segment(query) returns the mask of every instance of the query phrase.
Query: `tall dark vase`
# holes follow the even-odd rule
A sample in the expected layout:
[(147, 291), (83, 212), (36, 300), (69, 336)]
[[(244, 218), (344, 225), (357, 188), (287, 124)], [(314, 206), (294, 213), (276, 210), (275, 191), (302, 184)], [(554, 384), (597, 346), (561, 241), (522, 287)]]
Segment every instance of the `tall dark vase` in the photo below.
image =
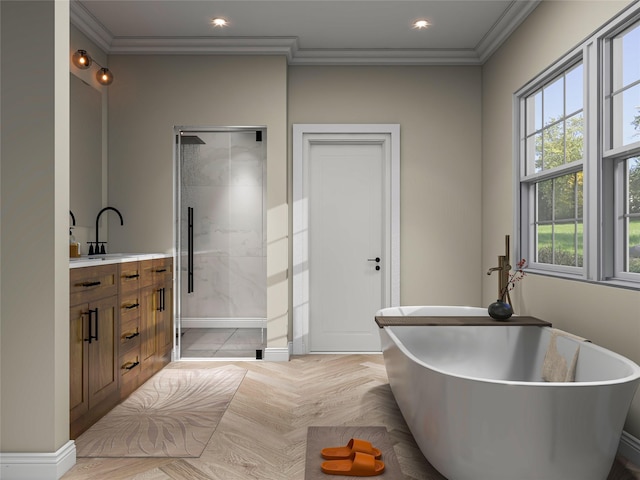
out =
[(509, 304), (499, 299), (493, 303), (489, 305), (488, 310), (489, 315), (493, 318), (497, 320), (502, 321), (509, 319), (513, 314), (513, 309), (510, 304)]

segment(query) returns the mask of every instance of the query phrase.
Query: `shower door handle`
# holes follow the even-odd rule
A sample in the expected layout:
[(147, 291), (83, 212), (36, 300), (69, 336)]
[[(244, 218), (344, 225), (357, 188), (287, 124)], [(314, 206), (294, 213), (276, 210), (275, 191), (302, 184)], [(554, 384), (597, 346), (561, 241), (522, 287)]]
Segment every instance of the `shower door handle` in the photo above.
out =
[(188, 261), (187, 259), (188, 267), (188, 293), (192, 293), (194, 290), (193, 263), (193, 242), (194, 238), (193, 231), (193, 216), (194, 210), (192, 207), (188, 207)]

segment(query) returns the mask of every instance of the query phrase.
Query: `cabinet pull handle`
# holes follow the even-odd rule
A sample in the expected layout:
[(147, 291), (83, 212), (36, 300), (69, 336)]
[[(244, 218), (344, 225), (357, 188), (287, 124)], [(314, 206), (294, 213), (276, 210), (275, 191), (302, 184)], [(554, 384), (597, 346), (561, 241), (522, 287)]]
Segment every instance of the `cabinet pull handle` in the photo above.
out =
[(125, 305), (122, 307), (126, 309), (129, 310), (140, 307), (139, 306), (139, 303), (135, 303), (133, 304)]
[(140, 335), (141, 334), (137, 331), (134, 333), (126, 334), (125, 337), (125, 339), (129, 340), (134, 338)]
[(85, 338), (84, 341), (89, 343), (90, 344), (91, 344), (93, 339), (92, 330), (92, 314), (93, 310), (90, 309), (87, 313), (82, 314), (83, 316), (88, 314), (89, 318), (88, 319), (88, 338)]
[(157, 311), (161, 312), (165, 310), (165, 288), (161, 288), (157, 290), (158, 296), (158, 306)]
[[(90, 344), (92, 343), (92, 339), (98, 341), (98, 308), (94, 309), (91, 309), (87, 312), (89, 317), (88, 322), (88, 338), (83, 339)], [(95, 315), (95, 335), (93, 334), (94, 330), (93, 323), (94, 313)]]
[(99, 329), (98, 322), (98, 309), (97, 306), (94, 310), (95, 317), (95, 336), (93, 337), (97, 342), (98, 340), (98, 333)]
[(134, 361), (136, 362), (128, 362), (122, 366), (122, 369), (128, 370), (132, 370), (134, 368), (139, 365), (140, 362), (138, 361)]
[(163, 269), (159, 269), (155, 270), (155, 273), (163, 273), (167, 271), (167, 269), (165, 268), (161, 268)]
[(79, 284), (76, 284), (76, 286), (89, 287), (101, 285), (101, 281), (96, 281), (92, 282), (83, 282)]
[(125, 275), (124, 278), (129, 279), (139, 278), (141, 276), (138, 274), (131, 274), (129, 275)]

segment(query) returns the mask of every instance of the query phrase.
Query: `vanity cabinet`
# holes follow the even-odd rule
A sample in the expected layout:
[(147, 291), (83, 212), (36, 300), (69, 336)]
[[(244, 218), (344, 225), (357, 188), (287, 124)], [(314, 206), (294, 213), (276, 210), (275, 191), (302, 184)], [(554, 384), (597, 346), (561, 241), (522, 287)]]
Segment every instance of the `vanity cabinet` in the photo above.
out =
[(170, 362), (173, 343), (173, 258), (161, 258), (76, 268), (70, 269), (70, 435), (73, 440), (152, 376)]
[(70, 272), (70, 409), (71, 435), (73, 439), (119, 402), (118, 357), (117, 335), (118, 327), (118, 305), (117, 266), (106, 265), (97, 267), (75, 269)]

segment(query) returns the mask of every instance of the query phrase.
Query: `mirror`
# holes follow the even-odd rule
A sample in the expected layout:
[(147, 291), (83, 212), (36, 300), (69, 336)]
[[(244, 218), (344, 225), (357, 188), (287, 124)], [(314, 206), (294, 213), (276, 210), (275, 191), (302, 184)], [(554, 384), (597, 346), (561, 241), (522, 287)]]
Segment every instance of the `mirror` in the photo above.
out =
[(82, 227), (95, 228), (95, 218), (102, 206), (102, 93), (72, 74), (70, 74), (70, 208), (74, 213), (77, 226)]

